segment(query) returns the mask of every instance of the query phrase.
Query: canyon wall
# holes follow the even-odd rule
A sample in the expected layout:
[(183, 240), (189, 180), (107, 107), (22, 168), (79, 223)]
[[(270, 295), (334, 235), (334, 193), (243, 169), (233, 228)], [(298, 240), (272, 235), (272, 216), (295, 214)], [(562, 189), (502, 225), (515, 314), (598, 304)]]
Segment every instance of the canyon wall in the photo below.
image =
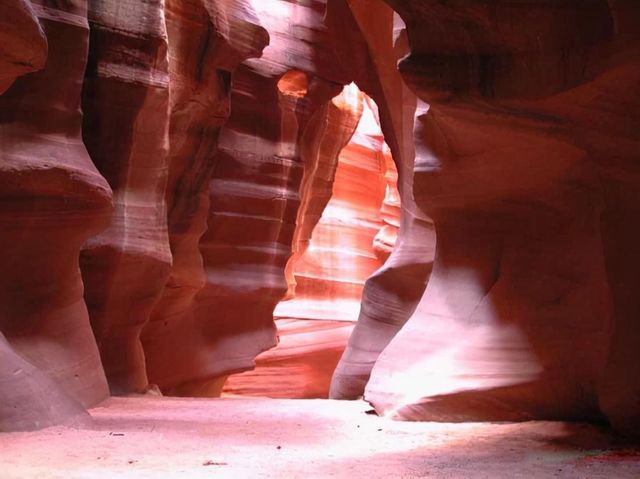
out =
[(336, 0), (329, 4), (328, 21), (336, 35), (341, 58), (348, 64), (355, 66), (355, 81), (376, 103), (385, 140), (389, 147), (398, 173), (398, 188), (401, 202), (400, 227), (393, 250), (384, 264), (365, 283), (358, 320), (344, 353), (332, 378), (330, 397), (338, 399), (355, 399), (362, 396), (371, 371), (380, 354), (402, 327), (415, 308), (424, 290), (434, 256), (435, 236), (432, 222), (425, 213), (417, 208), (413, 195), (414, 145), (412, 135), (416, 97), (406, 86), (397, 71), (396, 62), (408, 51), (402, 23), (385, 3), (354, 0)]
[(93, 329), (112, 393), (143, 392), (147, 386), (144, 353), (139, 339), (140, 333), (165, 283), (172, 262), (167, 235), (167, 216), (163, 194), (166, 188), (169, 110), (169, 85), (166, 31), (164, 17), (164, 1), (156, 0), (140, 4), (136, 2), (89, 2), (90, 50), (83, 88), (83, 139), (93, 162), (113, 189), (115, 207), (108, 229), (84, 243), (81, 258), (81, 266), (85, 288), (85, 296)]
[[(358, 118), (358, 125), (349, 141), (334, 159), (334, 174), (329, 184), (331, 197), (324, 205), (319, 218), (311, 216), (308, 207), (304, 212), (304, 217), (298, 217), (296, 253), (290, 260), (288, 266), (292, 271), (294, 279), (287, 292), (291, 297), (285, 301), (280, 302), (274, 313), (276, 317), (318, 320), (332, 320), (353, 321), (357, 320), (364, 281), (384, 263), (374, 249), (375, 238), (385, 226), (393, 227), (386, 221), (397, 224), (399, 219), (399, 212), (394, 210), (392, 205), (384, 203), (388, 183), (386, 175), (394, 176), (395, 168), (391, 160), (388, 165), (383, 152), (384, 141), (374, 112), (368, 104), (371, 100), (360, 92), (355, 85), (350, 85), (342, 96), (355, 95), (363, 106), (363, 113)], [(323, 196), (314, 188), (306, 193), (315, 202)], [(390, 188), (388, 198), (398, 197), (393, 183)], [(388, 241), (395, 242), (391, 230)], [(312, 232), (308, 225), (310, 221), (314, 222)], [(392, 249), (394, 244), (386, 244), (387, 248)]]
[[(366, 273), (358, 319), (331, 381), (331, 398), (367, 398), (380, 414), (409, 420), (607, 419), (620, 431), (636, 433), (640, 424), (640, 303), (635, 278), (640, 262), (635, 222), (640, 201), (640, 115), (640, 5), (634, 0), (569, 0), (444, 2), (440, 0), (146, 0), (0, 0), (0, 371), (0, 431), (34, 429), (85, 417), (84, 410), (113, 394), (141, 393), (156, 383), (165, 394), (216, 396), (228, 375), (253, 368), (255, 356), (278, 343), (272, 311), (283, 297), (336, 298), (336, 290), (295, 277), (295, 264), (311, 258), (314, 228), (319, 242), (341, 230), (319, 220), (336, 211), (328, 198), (361, 190), (369, 155), (354, 156), (346, 183), (335, 182), (339, 154), (352, 137), (363, 105), (335, 97), (352, 81), (376, 103), (382, 132), (397, 171), (398, 196), (358, 214), (378, 214), (378, 224), (367, 233)], [(298, 322), (282, 322), (283, 356), (330, 364), (346, 339), (347, 328), (302, 328)], [(280, 370), (262, 371), (279, 395), (320, 395), (332, 367), (300, 374), (310, 385), (288, 380)], [(394, 179), (387, 166), (366, 181), (379, 198)], [(347, 259), (318, 255), (317, 262), (342, 268)], [(356, 230), (339, 235), (364, 241)], [(276, 351), (264, 363), (275, 368)]]
[[(209, 183), (216, 165), (216, 154), (220, 132), (231, 112), (231, 86), (234, 71), (243, 59), (260, 56), (270, 39), (248, 3), (239, 0), (232, 2), (198, 2), (166, 1), (166, 19), (169, 42), (169, 76), (171, 88), (169, 133), (168, 176), (165, 198), (167, 206), (169, 241), (173, 262), (169, 278), (142, 334), (148, 375), (151, 382), (160, 386), (165, 393), (170, 393), (191, 380), (189, 371), (172, 371), (171, 367), (180, 365), (172, 355), (197, 353), (198, 343), (203, 341), (200, 330), (187, 331), (194, 326), (192, 318), (196, 295), (205, 285), (205, 270), (199, 246), (199, 242), (207, 228), (207, 216), (210, 210)], [(202, 374), (196, 367), (192, 374)]]
[(387, 250), (393, 247), (400, 214), (396, 170), (382, 136), (375, 104), (352, 83), (329, 103), (328, 116), (316, 115), (318, 121), (310, 121), (302, 140), (302, 157), (305, 169), (300, 191), (301, 201), (292, 247), (293, 253), (287, 265), (288, 281), (287, 297), (278, 304), (274, 312), (279, 338), (279, 345), (256, 358), (256, 370), (230, 376), (223, 389), (226, 394), (297, 398), (325, 398), (328, 394), (331, 377), (357, 319), (364, 282), (376, 270), (381, 267)]
[[(305, 135), (308, 125), (318, 128), (313, 118), (341, 91), (348, 78), (332, 62), (332, 41), (323, 22), (324, 2), (299, 3), (272, 0), (253, 4), (257, 16), (272, 38), (261, 58), (244, 62), (237, 70), (231, 91), (231, 116), (221, 133), (210, 181), (205, 181), (209, 206), (206, 216), (207, 228), (199, 244), (204, 272), (202, 286), (177, 312), (154, 314), (153, 327), (143, 333), (150, 380), (172, 394), (205, 396), (218, 394), (228, 374), (253, 368), (256, 354), (275, 346), (277, 339), (272, 310), (286, 292), (285, 266), (290, 255), (300, 198), (299, 192), (305, 166), (301, 151), (320, 146), (313, 135)], [(185, 346), (175, 349), (176, 340)]]
[[(271, 311), (286, 291), (284, 268), (290, 254), (305, 163), (300, 152), (312, 158), (323, 142), (339, 151), (341, 139), (318, 126), (331, 100), (350, 79), (334, 62), (334, 44), (324, 22), (324, 2), (297, 4), (281, 1), (261, 2), (256, 12), (252, 1), (238, 0), (213, 2), (160, 0), (145, 3), (78, 1), (63, 3), (16, 1), (3, 8), (2, 90), (3, 113), (3, 206), (8, 224), (2, 235), (7, 268), (2, 328), (8, 365), (17, 364), (12, 381), (22, 378), (69, 400), (66, 409), (74, 414), (108, 396), (107, 380), (112, 393), (146, 392), (150, 381), (169, 394), (215, 395), (227, 373), (252, 368), (254, 356), (277, 342)], [(9, 428), (38, 427), (40, 418), (29, 424), (10, 410), (20, 398), (11, 392), (3, 401)], [(247, 58), (260, 56), (270, 37), (260, 23), (265, 21), (275, 40), (261, 60), (243, 64), (232, 82), (233, 71)], [(11, 84), (16, 76), (45, 66), (44, 70)], [(236, 112), (220, 137), (221, 130), (232, 110)], [(349, 121), (338, 128), (351, 135)], [(36, 276), (42, 285), (24, 286)]]
[[(2, 64), (6, 87), (15, 76), (40, 69), (17, 79), (0, 97), (0, 261), (2, 268), (0, 288), (0, 430), (31, 429), (48, 426), (82, 413), (85, 407), (93, 406), (108, 396), (107, 384), (83, 299), (82, 282), (78, 265), (81, 244), (108, 225), (112, 209), (111, 190), (92, 162), (82, 141), (81, 94), (89, 40), (86, 2), (52, 2), (43, 0), (31, 2), (10, 2), (2, 7), (0, 21), (2, 36), (10, 39), (2, 44)], [(12, 26), (21, 26), (18, 35)]]
[(636, 161), (639, 143), (638, 126), (639, 34), (629, 25), (638, 23), (640, 8), (634, 1), (592, 2), (478, 2), (465, 6), (440, 3), (387, 1), (406, 21), (411, 54), (399, 64), (403, 78), (422, 101), (416, 115), (415, 137), (417, 152), (414, 191), (418, 206), (434, 220), (437, 232), (437, 252), (431, 279), (418, 308), (377, 361), (365, 394), (379, 413), (412, 420), (594, 419), (604, 415), (621, 430), (637, 433), (639, 394), (637, 347), (640, 339), (631, 275), (638, 254), (630, 242), (636, 235), (632, 219), (637, 203)]
[(311, 309), (300, 303), (290, 319), (281, 318), (281, 307), (299, 299), (300, 292), (297, 287), (298, 262), (307, 255), (312, 237), (331, 198), (336, 181), (340, 153), (349, 143), (362, 116), (363, 102), (361, 93), (353, 86), (347, 86), (341, 93), (316, 111), (308, 123), (300, 140), (300, 156), (304, 169), (299, 191), (300, 202), (291, 244), (291, 255), (284, 270), (287, 292), (274, 311), (278, 333), (278, 346), (256, 357), (256, 369), (228, 377), (223, 393), (230, 395), (245, 395), (288, 398), (313, 398), (326, 397), (331, 373), (351, 331), (351, 324), (337, 321), (320, 321), (300, 319), (301, 315), (309, 316)]
[[(205, 227), (202, 218), (209, 206), (202, 198), (212, 168), (218, 132), (229, 114), (230, 81), (233, 70), (243, 59), (260, 55), (269, 38), (245, 0), (212, 2), (191, 1), (109, 2), (75, 0), (66, 2), (17, 0), (3, 2), (1, 11), (0, 84), (0, 201), (2, 262), (0, 325), (0, 430), (33, 429), (84, 416), (84, 410), (115, 393), (145, 392), (149, 383), (140, 335), (159, 298), (175, 294), (184, 265), (197, 265), (198, 241)], [(201, 274), (196, 267), (188, 281), (192, 284)], [(172, 275), (172, 251), (177, 273)]]
[[(109, 229), (85, 244), (81, 258), (86, 298), (94, 331), (112, 393), (145, 392), (149, 382), (147, 374), (164, 389), (168, 387), (154, 371), (166, 368), (168, 353), (158, 350), (154, 338), (170, 329), (169, 324), (177, 318), (172, 309), (179, 308), (201, 287), (202, 267), (198, 265), (199, 254), (198, 242), (205, 228), (202, 216), (210, 206), (201, 197), (212, 172), (219, 131), (228, 116), (231, 74), (243, 59), (260, 55), (269, 38), (247, 4), (240, 0), (224, 2), (187, 2), (167, 0), (139, 4), (135, 2), (90, 2), (91, 48), (84, 86), (84, 139), (94, 162), (114, 190), (115, 209)], [(144, 334), (146, 344), (144, 350), (140, 337), (153, 312), (153, 320)]]

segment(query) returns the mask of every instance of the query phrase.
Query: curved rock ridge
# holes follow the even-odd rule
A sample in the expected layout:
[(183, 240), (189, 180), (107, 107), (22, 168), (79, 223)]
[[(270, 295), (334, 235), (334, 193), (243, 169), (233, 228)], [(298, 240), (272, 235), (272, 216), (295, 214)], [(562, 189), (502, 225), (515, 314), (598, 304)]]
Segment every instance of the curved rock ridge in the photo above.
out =
[(0, 94), (7, 90), (17, 77), (43, 68), (47, 57), (47, 40), (33, 7), (29, 0), (4, 0), (0, 14), (0, 43), (2, 47), (0, 51)]
[[(380, 414), (400, 419), (450, 421), (553, 419), (608, 420), (618, 431), (637, 435), (640, 428), (640, 301), (636, 278), (640, 263), (636, 222), (640, 201), (640, 2), (634, 0), (65, 0), (0, 0), (0, 431), (30, 430), (70, 421), (88, 422), (85, 410), (113, 394), (141, 393), (157, 385), (165, 395), (218, 396), (228, 375), (253, 368), (256, 356), (283, 341), (258, 359), (262, 368), (229, 381), (230, 393), (321, 398), (327, 395), (340, 399), (366, 397)], [(276, 314), (329, 320), (281, 320), (277, 332), (273, 308), (285, 298)], [(364, 110), (376, 132), (355, 131)]]
[(384, 161), (384, 167), (385, 193), (381, 208), (381, 217), (383, 225), (374, 238), (373, 243), (374, 252), (381, 261), (385, 261), (391, 254), (396, 244), (400, 228), (401, 206), (401, 198), (398, 189), (398, 173), (388, 145), (385, 142), (382, 146), (382, 153)]
[(631, 300), (629, 279), (637, 256), (628, 242), (636, 234), (625, 220), (636, 204), (635, 159), (638, 149), (638, 95), (640, 36), (629, 26), (640, 19), (640, 5), (629, 1), (548, 2), (477, 2), (470, 4), (387, 1), (406, 21), (411, 54), (400, 63), (400, 73), (424, 103), (417, 110), (415, 134), (417, 153), (414, 187), (417, 204), (434, 220), (438, 235), (435, 263), (428, 287), (415, 313), (379, 357), (364, 395), (380, 413), (404, 419), (445, 421), (597, 418), (604, 415), (621, 430), (637, 433), (640, 385), (637, 372), (640, 329), (636, 320), (637, 300)]
[(260, 56), (269, 39), (267, 32), (262, 27), (250, 5), (241, 0), (227, 2), (179, 1), (166, 1), (166, 17), (169, 45), (169, 75), (171, 88), (168, 162), (169, 166), (166, 193), (169, 240), (173, 261), (171, 271), (165, 288), (142, 335), (149, 376), (152, 382), (160, 385), (165, 393), (184, 381), (178, 377), (169, 385), (163, 376), (168, 359), (165, 347), (175, 348), (163, 342), (169, 329), (179, 327), (191, 315), (195, 296), (206, 283), (199, 243), (206, 228), (206, 218), (209, 210), (208, 183), (214, 168), (219, 133), (230, 114), (230, 100), (232, 76), (239, 63), (247, 58)]
[[(249, 4), (242, 0), (213, 2), (159, 0), (148, 2), (59, 2), (43, 1), (8, 1), (0, 13), (2, 45), (0, 49), (0, 87), (5, 90), (18, 75), (46, 65), (42, 72), (21, 77), (0, 99), (0, 207), (3, 274), (0, 317), (2, 369), (0, 373), (0, 430), (35, 429), (70, 419), (108, 396), (106, 373), (112, 393), (142, 392), (148, 388), (145, 359), (139, 336), (165, 286), (172, 264), (171, 248), (177, 244), (179, 266), (199, 255), (197, 242), (204, 229), (201, 200), (219, 129), (229, 115), (230, 74), (243, 59), (259, 55), (269, 39)], [(78, 265), (80, 246), (86, 297), (91, 317), (90, 326)], [(185, 232), (191, 243), (181, 251), (181, 240)], [(80, 108), (81, 91), (84, 121)]]
[(294, 298), (296, 289), (295, 266), (298, 260), (308, 249), (313, 231), (321, 217), (331, 197), (340, 153), (350, 140), (353, 135), (361, 117), (363, 104), (358, 89), (345, 87), (341, 93), (316, 112), (310, 121), (301, 141), (301, 157), (304, 163), (304, 172), (300, 187), (300, 201), (292, 243), (292, 252), (285, 269), (285, 277), (287, 281), (287, 293), (284, 299)]
[(91, 2), (89, 6), (90, 37), (91, 47), (83, 88), (84, 141), (94, 163), (113, 188), (115, 209), (108, 229), (85, 243), (81, 257), (86, 300), (94, 332), (112, 393), (143, 392), (148, 385), (144, 355), (139, 335), (166, 282), (171, 262), (167, 230), (167, 215), (163, 195), (166, 186), (169, 109), (169, 85), (166, 32), (163, 0), (155, 0), (140, 4), (134, 1), (113, 2)]
[[(157, 0), (140, 5), (136, 2), (99, 2), (90, 5), (91, 47), (84, 88), (85, 125), (84, 138), (94, 161), (113, 188), (116, 207), (109, 230), (86, 243), (81, 257), (86, 288), (85, 295), (112, 393), (144, 392), (148, 385), (145, 357), (140, 335), (163, 291), (171, 270), (173, 247), (176, 264), (168, 284), (178, 284), (184, 265), (198, 262), (197, 242), (203, 231), (200, 209), (208, 207), (199, 200), (203, 185), (210, 174), (218, 131), (229, 114), (229, 84), (232, 70), (245, 58), (259, 55), (267, 42), (267, 34), (259, 25), (249, 6), (243, 2), (182, 2)], [(185, 296), (183, 288), (170, 288), (159, 306), (161, 314), (180, 300), (173, 293)], [(203, 273), (196, 268), (190, 270), (192, 284)], [(147, 353), (154, 361), (154, 350)], [(238, 39), (230, 35), (233, 28)]]
[(384, 140), (388, 145), (398, 173), (398, 187), (400, 198), (400, 227), (392, 252), (383, 265), (365, 283), (358, 320), (342, 357), (332, 378), (330, 397), (338, 399), (355, 399), (362, 396), (371, 371), (379, 355), (402, 327), (414, 310), (424, 290), (434, 256), (435, 232), (431, 220), (416, 207), (413, 195), (414, 145), (412, 129), (416, 100), (415, 96), (405, 85), (396, 68), (397, 61), (408, 52), (403, 23), (385, 3), (360, 0), (341, 0), (331, 3), (330, 18), (337, 24), (333, 31), (340, 32), (340, 45), (351, 45), (350, 49), (342, 48), (343, 60), (351, 65), (357, 65), (356, 82), (377, 104)]
[(2, 59), (12, 58), (22, 66), (22, 73), (42, 66), (46, 54), (46, 66), (40, 71), (18, 78), (0, 98), (0, 261), (3, 272), (0, 283), (0, 430), (23, 430), (44, 427), (69, 419), (108, 396), (108, 389), (83, 297), (78, 260), (80, 247), (88, 238), (107, 226), (112, 209), (110, 187), (91, 162), (81, 138), (82, 116), (80, 108), (81, 89), (87, 55), (89, 34), (85, 2), (54, 2), (43, 1), (13, 2), (3, 6), (0, 18), (16, 18), (24, 28), (16, 38), (13, 28), (2, 28), (2, 37), (9, 36), (10, 40), (1, 44)]

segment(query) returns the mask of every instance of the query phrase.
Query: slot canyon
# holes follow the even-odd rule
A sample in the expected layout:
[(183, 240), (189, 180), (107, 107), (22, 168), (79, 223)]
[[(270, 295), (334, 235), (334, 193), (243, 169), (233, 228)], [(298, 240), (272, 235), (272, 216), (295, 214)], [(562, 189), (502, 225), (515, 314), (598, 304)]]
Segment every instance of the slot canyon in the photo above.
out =
[(627, 0), (0, 0), (0, 479), (339, 477), (351, 478), (640, 477), (640, 259), (640, 177), (640, 1)]

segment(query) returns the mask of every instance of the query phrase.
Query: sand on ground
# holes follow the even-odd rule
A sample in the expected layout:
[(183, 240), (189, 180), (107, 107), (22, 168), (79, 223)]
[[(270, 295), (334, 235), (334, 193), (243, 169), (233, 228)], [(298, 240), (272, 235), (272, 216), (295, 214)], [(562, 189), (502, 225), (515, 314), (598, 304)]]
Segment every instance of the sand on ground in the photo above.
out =
[(90, 411), (94, 422), (89, 428), (53, 427), (37, 432), (0, 434), (0, 479), (107, 479), (152, 478), (156, 479), (265, 478), (538, 478), (551, 477), (574, 478), (640, 478), (640, 448), (624, 444), (613, 438), (605, 428), (581, 423), (530, 422), (517, 424), (467, 423), (463, 424), (398, 422), (367, 413), (370, 408), (366, 403), (323, 400), (291, 400), (248, 398), (204, 399), (165, 398), (144, 396), (137, 398), (113, 398)]

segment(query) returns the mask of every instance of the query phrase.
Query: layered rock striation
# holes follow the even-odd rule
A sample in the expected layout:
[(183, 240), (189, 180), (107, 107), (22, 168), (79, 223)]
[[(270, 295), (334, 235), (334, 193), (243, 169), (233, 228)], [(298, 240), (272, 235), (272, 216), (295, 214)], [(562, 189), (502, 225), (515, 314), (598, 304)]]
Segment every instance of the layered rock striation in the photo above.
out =
[[(0, 98), (0, 261), (3, 269), (0, 284), (0, 430), (33, 429), (48, 426), (75, 416), (108, 396), (108, 389), (95, 340), (90, 327), (79, 268), (79, 253), (82, 243), (108, 225), (112, 209), (111, 190), (92, 162), (82, 141), (81, 91), (87, 56), (89, 35), (86, 2), (55, 2), (44, 1), (10, 2), (2, 7), (0, 24), (11, 23), (0, 35), (10, 38), (1, 44), (3, 76), (10, 83), (17, 74), (44, 67), (39, 71), (18, 78)], [(6, 58), (11, 60), (8, 70), (3, 69)], [(23, 25), (18, 34), (14, 28)]]
[(163, 0), (141, 3), (137, 2), (91, 2), (89, 6), (90, 40), (91, 46), (83, 88), (83, 105), (84, 115), (83, 138), (93, 162), (113, 189), (115, 207), (108, 229), (85, 243), (81, 257), (86, 302), (112, 393), (143, 392), (148, 383), (140, 334), (165, 284), (171, 263), (167, 229), (167, 214), (164, 198), (168, 166), (169, 85), (167, 49), (168, 40), (165, 25)]
[[(203, 2), (153, 1), (141, 5), (136, 2), (61, 2), (44, 1), (7, 1), (0, 14), (2, 44), (0, 56), (0, 88), (7, 91), (0, 98), (0, 207), (3, 274), (0, 319), (2, 366), (0, 396), (0, 429), (36, 429), (82, 415), (84, 409), (108, 397), (107, 379), (112, 393), (143, 392), (148, 386), (147, 368), (140, 335), (165, 288), (172, 265), (172, 249), (178, 259), (175, 272), (199, 256), (197, 242), (204, 229), (201, 200), (216, 147), (217, 133), (228, 115), (231, 73), (243, 59), (259, 55), (269, 38), (246, 1)], [(11, 84), (18, 75), (44, 67), (41, 72), (29, 74)], [(183, 236), (188, 236), (187, 247), (181, 250)]]
[[(253, 368), (255, 355), (276, 345), (276, 330), (273, 321), (273, 308), (287, 291), (284, 269), (289, 258), (299, 203), (299, 191), (304, 169), (301, 153), (301, 140), (315, 113), (325, 106), (341, 89), (346, 80), (340, 70), (333, 68), (331, 44), (323, 19), (323, 7), (318, 3), (307, 5), (274, 0), (253, 4), (260, 22), (269, 31), (271, 42), (259, 59), (246, 61), (237, 70), (231, 90), (231, 117), (220, 134), (218, 151), (213, 161), (210, 180), (204, 181), (209, 209), (204, 211), (208, 229), (199, 244), (204, 268), (203, 287), (188, 301), (177, 303), (175, 313), (154, 315), (153, 327), (143, 337), (152, 381), (175, 394), (196, 395), (217, 395), (227, 374)], [(186, 346), (181, 349), (172, 348), (176, 339)]]
[(175, 374), (171, 371), (173, 351), (181, 355), (183, 350), (171, 346), (178, 340), (187, 351), (194, 348), (201, 331), (183, 332), (191, 326), (195, 297), (205, 284), (205, 275), (199, 243), (207, 227), (207, 216), (210, 206), (208, 184), (213, 172), (220, 131), (230, 114), (230, 101), (232, 76), (239, 63), (247, 58), (260, 56), (269, 39), (250, 5), (241, 0), (229, 2), (168, 1), (166, 3), (166, 19), (169, 48), (168, 63), (170, 84), (168, 174), (165, 198), (166, 204), (169, 241), (173, 262), (167, 282), (142, 334), (148, 374), (151, 382), (160, 386), (165, 393), (171, 393), (183, 383), (190, 380), (190, 371)]
[(355, 399), (362, 396), (371, 371), (379, 355), (403, 326), (415, 308), (423, 292), (430, 272), (434, 254), (435, 234), (432, 222), (424, 212), (417, 208), (413, 195), (414, 144), (412, 135), (416, 97), (404, 84), (396, 68), (396, 63), (407, 51), (402, 22), (387, 5), (381, 2), (335, 0), (329, 6), (329, 21), (334, 22), (339, 41), (352, 48), (342, 48), (343, 61), (355, 66), (356, 82), (377, 104), (383, 136), (390, 149), (398, 175), (397, 184), (401, 203), (400, 226), (392, 252), (383, 265), (365, 283), (358, 320), (344, 353), (332, 378), (330, 397), (338, 399)]
[[(352, 304), (363, 288), (358, 320), (333, 377), (329, 396), (344, 399), (365, 396), (380, 414), (414, 420), (608, 419), (619, 431), (638, 433), (640, 394), (640, 304), (635, 278), (640, 262), (635, 221), (639, 203), (640, 5), (634, 0), (443, 1), (439, 0), (147, 0), (0, 0), (0, 388), (0, 430), (34, 429), (84, 417), (84, 410), (113, 394), (143, 392), (154, 382), (167, 394), (217, 396), (227, 375), (253, 368), (255, 356), (278, 342), (272, 310), (283, 297), (335, 299), (343, 295), (316, 278), (336, 278), (351, 268), (358, 271), (357, 286), (346, 295)], [(282, 322), (283, 362), (270, 352), (267, 378), (281, 394), (319, 395), (331, 367), (309, 372), (299, 358), (330, 364), (347, 334), (345, 328)], [(334, 98), (352, 81), (375, 102), (387, 150), (376, 145), (378, 172), (373, 179), (370, 153), (345, 157), (343, 178), (336, 159), (354, 132), (361, 106)], [(332, 191), (337, 200), (366, 204), (366, 222), (376, 219), (366, 233), (320, 219), (345, 215), (329, 201)], [(354, 256), (308, 246), (337, 237), (354, 243)], [(280, 365), (303, 370), (312, 387), (282, 376)]]
[[(388, 182), (386, 175), (394, 176), (395, 168), (392, 162), (388, 164), (383, 152), (384, 141), (376, 120), (377, 112), (372, 111), (366, 101), (368, 97), (360, 92), (355, 85), (350, 85), (337, 101), (344, 102), (348, 96), (355, 96), (364, 108), (354, 135), (335, 158), (334, 174), (329, 185), (331, 197), (324, 206), (319, 219), (310, 215), (307, 208), (304, 218), (298, 217), (298, 243), (295, 247), (298, 254), (291, 257), (288, 267), (292, 269), (295, 283), (289, 289), (290, 299), (280, 302), (275, 312), (276, 317), (304, 319), (356, 321), (358, 314), (364, 281), (383, 264), (374, 248), (375, 238), (385, 226), (392, 226), (387, 221), (397, 224), (399, 214), (384, 203), (385, 198), (397, 198), (397, 191), (387, 191)], [(313, 199), (322, 198), (322, 193), (312, 189), (305, 193)], [(305, 235), (309, 229), (307, 222), (316, 220), (311, 234)], [(391, 233), (388, 241), (395, 241)], [(394, 244), (386, 244), (391, 249)]]
[(274, 397), (327, 398), (331, 377), (358, 315), (364, 281), (384, 262), (376, 252), (376, 239), (385, 234), (385, 247), (392, 247), (395, 240), (393, 230), (399, 222), (399, 200), (395, 182), (397, 175), (380, 130), (375, 104), (352, 83), (317, 113), (307, 128), (301, 144), (305, 171), (300, 191), (301, 199), (293, 241), (293, 253), (287, 265), (289, 278), (287, 298), (279, 303), (274, 312), (280, 341), (277, 347), (260, 355), (256, 360), (256, 370), (228, 378), (225, 393)]

